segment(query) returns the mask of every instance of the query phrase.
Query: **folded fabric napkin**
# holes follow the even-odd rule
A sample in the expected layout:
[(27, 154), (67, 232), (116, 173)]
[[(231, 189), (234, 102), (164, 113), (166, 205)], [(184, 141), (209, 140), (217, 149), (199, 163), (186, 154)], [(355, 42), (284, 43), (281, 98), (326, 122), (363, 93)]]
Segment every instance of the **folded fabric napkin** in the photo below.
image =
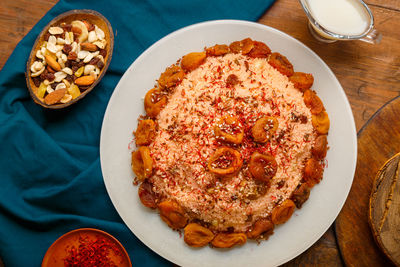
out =
[[(182, 27), (202, 21), (220, 19), (239, 19), (256, 21), (275, 0), (220, 1), (138, 0), (127, 0), (115, 1), (61, 0), (54, 8), (50, 10), (19, 44), (0, 73), (0, 161), (0, 255), (6, 266), (39, 266), (48, 247), (61, 235), (71, 230), (83, 227), (99, 228), (112, 234), (125, 246), (134, 265), (158, 266), (171, 264), (140, 242), (119, 217), (106, 192), (100, 167), (99, 152), (100, 132), (104, 113), (111, 94), (126, 69), (146, 48), (167, 34)], [(93, 9), (103, 14), (111, 23), (115, 36), (114, 52), (111, 64), (105, 76), (92, 92), (79, 102), (63, 110), (47, 110), (34, 103), (30, 97), (25, 82), (24, 74), (26, 63), (35, 40), (45, 25), (56, 16), (71, 9)]]

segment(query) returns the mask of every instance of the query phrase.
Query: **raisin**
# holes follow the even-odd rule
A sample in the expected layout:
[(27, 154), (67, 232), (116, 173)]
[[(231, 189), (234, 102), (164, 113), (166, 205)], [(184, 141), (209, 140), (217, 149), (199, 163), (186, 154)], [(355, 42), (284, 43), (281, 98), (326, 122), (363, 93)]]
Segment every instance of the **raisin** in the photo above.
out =
[(74, 80), (73, 76), (75, 75), (67, 75), (65, 79), (66, 80), (70, 83), (72, 83)]
[(62, 51), (66, 54), (70, 54), (68, 53), (72, 50), (72, 46), (69, 44), (65, 44), (63, 47)]
[(105, 58), (107, 54), (107, 50), (105, 49), (100, 49), (99, 53), (102, 57), (103, 55), (103, 58)]
[(307, 123), (308, 119), (307, 116), (306, 116), (302, 114), (298, 117), (300, 118), (300, 122), (303, 124)]
[(88, 31), (90, 32), (91, 31), (95, 30), (95, 26), (93, 24), (89, 23)]
[(74, 40), (77, 40), (79, 37), (81, 33), (73, 32)]
[(87, 90), (90, 86), (78, 86), (81, 92), (83, 92)]
[(56, 34), (55, 36), (56, 38), (60, 38), (65, 39), (65, 32), (64, 32), (60, 34)]
[(36, 76), (38, 77), (32, 77), (32, 80), (35, 86), (38, 87), (40, 86), (41, 82), (41, 81), (40, 77)]
[(46, 68), (42, 73), (41, 75), (40, 73), (40, 78), (42, 81), (46, 80), (46, 75), (48, 72), (48, 71)]
[(72, 25), (70, 24), (65, 24), (60, 27), (62, 27), (64, 31), (69, 32), (71, 32), (72, 28)]
[(233, 87), (240, 82), (238, 78), (235, 74), (230, 74), (227, 78), (226, 82), (226, 86), (229, 87)]
[(97, 63), (97, 67), (100, 69), (102, 69), (104, 66), (104, 64), (100, 59)]
[(53, 83), (50, 85), (52, 89), (55, 89), (56, 87), (59, 83)]
[(71, 61), (67, 60), (64, 64), (66, 68), (67, 67), (70, 68), (71, 66)]
[(76, 60), (77, 58), (77, 54), (74, 52), (69, 52), (67, 59), (70, 60)]
[(46, 74), (46, 79), (50, 81), (50, 82), (54, 80), (55, 79), (55, 75), (54, 74), (49, 72), (49, 73)]
[(92, 65), (96, 65), (100, 59), (97, 57), (93, 58), (89, 61), (89, 63), (87, 64)]
[(71, 68), (74, 73), (80, 68), (76, 65), (72, 65), (72, 67)]
[(48, 40), (50, 36), (50, 33), (48, 32), (46, 32), (43, 37), (45, 41), (49, 41)]

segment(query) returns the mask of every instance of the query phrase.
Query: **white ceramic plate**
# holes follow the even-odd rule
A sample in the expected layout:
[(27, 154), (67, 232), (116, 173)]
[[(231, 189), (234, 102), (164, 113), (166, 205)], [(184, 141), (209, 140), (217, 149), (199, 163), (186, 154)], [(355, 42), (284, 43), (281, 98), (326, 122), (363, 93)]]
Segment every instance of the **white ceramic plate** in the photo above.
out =
[[(137, 58), (125, 73), (114, 91), (107, 108), (102, 126), (100, 147), (101, 165), (105, 184), (109, 195), (120, 216), (133, 233), (147, 246), (163, 257), (181, 266), (276, 266), (286, 262), (303, 252), (321, 237), (333, 222), (344, 204), (353, 180), (356, 161), (357, 143), (355, 126), (351, 109), (343, 89), (329, 67), (311, 50), (295, 39), (275, 29), (257, 23), (228, 20), (201, 23), (187, 27), (170, 34), (153, 45)], [(258, 245), (254, 242), (247, 242), (244, 246), (226, 250), (219, 250), (206, 247), (199, 249), (194, 249), (187, 246), (177, 232), (171, 230), (162, 222), (157, 213), (142, 206), (138, 197), (137, 188), (132, 185), (133, 173), (130, 166), (130, 151), (127, 146), (132, 139), (132, 131), (136, 128), (138, 115), (144, 114), (143, 99), (146, 92), (154, 86), (156, 80), (163, 71), (181, 57), (189, 52), (202, 51), (204, 47), (216, 44), (227, 44), (247, 37), (266, 43), (271, 49), (285, 55), (292, 63), (296, 71), (312, 73), (316, 79), (313, 87), (323, 101), (331, 120), (331, 127), (328, 139), (330, 148), (327, 155), (328, 167), (325, 171), (323, 181), (313, 188), (309, 199), (300, 210), (296, 210), (291, 219), (286, 223), (276, 228), (269, 240)]]

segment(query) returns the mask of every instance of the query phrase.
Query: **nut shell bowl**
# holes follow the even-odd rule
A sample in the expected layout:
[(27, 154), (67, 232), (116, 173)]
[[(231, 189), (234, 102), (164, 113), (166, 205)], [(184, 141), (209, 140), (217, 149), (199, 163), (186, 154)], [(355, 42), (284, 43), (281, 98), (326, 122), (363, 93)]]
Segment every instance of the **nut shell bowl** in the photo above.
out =
[[(37, 38), (34, 44), (27, 62), (25, 75), (28, 89), (34, 102), (48, 109), (60, 109), (71, 105), (83, 98), (98, 84), (103, 77), (111, 61), (114, 42), (114, 37), (111, 25), (107, 19), (101, 14), (93, 10), (87, 10), (83, 9), (81, 10), (71, 10), (61, 14), (55, 18), (45, 26)], [(65, 103), (47, 104), (43, 98), (38, 97), (36, 93), (38, 88), (34, 83), (31, 76), (32, 75), (31, 66), (37, 59), (36, 56), (36, 52), (45, 41), (45, 35), (48, 31), (50, 27), (59, 26), (64, 22), (68, 24), (76, 20), (86, 20), (100, 28), (104, 33), (105, 37), (103, 38), (108, 42), (104, 49), (108, 52), (104, 58), (104, 65), (94, 82), (78, 96)]]

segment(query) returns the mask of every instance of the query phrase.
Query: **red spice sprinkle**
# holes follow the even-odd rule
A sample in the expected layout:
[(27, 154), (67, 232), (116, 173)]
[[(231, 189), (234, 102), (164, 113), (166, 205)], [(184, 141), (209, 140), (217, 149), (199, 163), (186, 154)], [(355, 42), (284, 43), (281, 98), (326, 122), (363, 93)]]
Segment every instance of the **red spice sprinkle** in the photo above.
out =
[(75, 266), (78, 267), (100, 266), (107, 267), (116, 267), (122, 263), (123, 259), (121, 259), (121, 262), (115, 263), (110, 258), (110, 252), (117, 256), (122, 255), (121, 251), (114, 242), (110, 241), (102, 236), (97, 235), (95, 240), (91, 239), (87, 236), (79, 236), (79, 247), (72, 246), (68, 251), (68, 256), (64, 260), (64, 266), (69, 267)]

